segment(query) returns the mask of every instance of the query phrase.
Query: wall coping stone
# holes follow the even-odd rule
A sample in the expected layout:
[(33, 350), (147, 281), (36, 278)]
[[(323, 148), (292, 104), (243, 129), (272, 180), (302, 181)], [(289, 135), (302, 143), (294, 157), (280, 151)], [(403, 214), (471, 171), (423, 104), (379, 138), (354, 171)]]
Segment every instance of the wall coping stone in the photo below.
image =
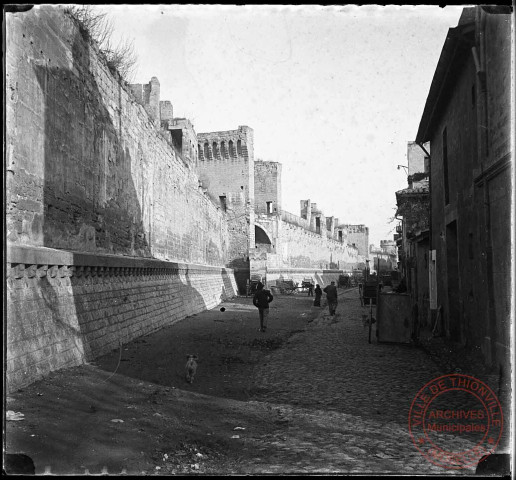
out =
[(13, 264), (38, 265), (88, 266), (104, 267), (151, 268), (161, 268), (187, 270), (193, 273), (195, 271), (219, 271), (232, 272), (233, 269), (220, 266), (181, 263), (149, 258), (80, 252), (54, 249), (46, 247), (42, 247), (8, 244), (7, 249), (6, 262)]

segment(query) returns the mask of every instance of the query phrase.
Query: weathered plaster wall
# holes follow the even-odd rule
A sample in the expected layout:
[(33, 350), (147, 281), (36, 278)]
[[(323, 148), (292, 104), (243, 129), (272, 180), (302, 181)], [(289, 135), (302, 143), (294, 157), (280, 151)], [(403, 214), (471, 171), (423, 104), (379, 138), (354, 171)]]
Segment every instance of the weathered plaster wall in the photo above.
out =
[(7, 238), (11, 243), (83, 251), (152, 257), (168, 260), (217, 265), (226, 264), (228, 235), (224, 216), (199, 189), (197, 176), (175, 153), (146, 111), (99, 57), (95, 48), (85, 41), (75, 23), (56, 6), (37, 6), (28, 12), (7, 15), (6, 20), (6, 124), (7, 128), (6, 165), (7, 210), (6, 215)]
[[(412, 175), (416, 173), (425, 172), (425, 160), (426, 154), (416, 142), (408, 142), (407, 147), (407, 156), (408, 170), (407, 174)], [(429, 152), (429, 144), (425, 144), (425, 149)]]
[(415, 284), (412, 285), (412, 291), (417, 299), (419, 320), (421, 327), (430, 326), (429, 285), (429, 272), (428, 267), (429, 243), (428, 239), (426, 239), (411, 245), (412, 262), (410, 266), (411, 270), (410, 277)]
[(498, 356), (496, 361), (501, 364), (508, 362), (510, 339), (511, 296), (510, 279), (512, 274), (510, 258), (514, 253), (514, 243), (511, 250), (511, 217), (510, 192), (514, 192), (514, 170), (511, 175), (511, 132), (511, 103), (510, 95), (512, 70), (514, 83), (514, 63), (511, 69), (511, 22), (514, 29), (514, 15), (488, 15), (484, 14), (486, 18), (486, 81), (487, 93), (489, 142), (487, 170), (488, 165), (497, 168), (497, 173), (488, 178), (492, 257), (492, 270), (496, 324), (489, 334), (496, 344), (492, 357)]
[[(475, 192), (472, 187), (472, 169), (478, 163), (476, 120), (476, 110), (472, 104), (471, 95), (472, 88), (476, 83), (476, 75), (473, 59), (469, 58), (457, 79), (454, 88), (455, 95), (451, 97), (431, 140), (432, 156), (431, 175), (432, 237), (432, 248), (437, 250), (437, 259), (436, 263), (438, 283), (438, 305), (443, 307), (444, 331), (456, 341), (465, 341), (468, 334), (475, 345), (481, 343), (484, 327), (480, 325), (473, 328), (467, 327), (479, 311), (484, 317), (488, 319), (486, 278), (482, 275), (477, 281), (471, 262), (475, 258), (480, 261), (480, 253), (473, 245), (480, 237), (481, 197), (474, 196)], [(449, 195), (449, 203), (445, 202), (444, 150), (447, 154)], [(462, 275), (456, 262), (459, 258), (463, 264)], [(454, 239), (452, 233), (455, 224), (459, 238)], [(476, 249), (471, 256), (463, 247)], [(464, 302), (460, 294), (461, 290), (468, 301)], [(446, 142), (443, 142), (443, 133), (446, 128)]]
[[(444, 331), (454, 339), (472, 346), (481, 346), (486, 363), (507, 366), (509, 348), (510, 296), (510, 200), (511, 182), (509, 128), (510, 109), (509, 88), (511, 75), (510, 56), (510, 34), (511, 16), (490, 14), (480, 11), (480, 15), (486, 18), (485, 47), (488, 60), (485, 66), (487, 100), (484, 104), (483, 90), (471, 53), (461, 56), (460, 71), (454, 75), (453, 86), (447, 87), (450, 94), (432, 131), (431, 141), (432, 249), (437, 250), (438, 305), (443, 307)], [(445, 202), (444, 150), (443, 130), (446, 129), (449, 188), (449, 203)], [(482, 119), (487, 106), (486, 119)]]

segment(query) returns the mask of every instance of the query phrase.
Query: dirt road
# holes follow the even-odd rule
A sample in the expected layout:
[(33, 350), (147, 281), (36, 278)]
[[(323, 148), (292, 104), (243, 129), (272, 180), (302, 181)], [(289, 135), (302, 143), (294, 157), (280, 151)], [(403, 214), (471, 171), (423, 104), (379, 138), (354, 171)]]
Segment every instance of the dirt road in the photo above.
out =
[[(22, 413), (23, 420), (6, 423), (5, 452), (28, 454), (34, 461), (37, 474), (49, 473), (58, 474), (122, 474), (241, 473), (243, 459), (257, 453), (238, 440), (252, 429), (253, 435), (266, 436), (285, 429), (285, 425), (280, 408), (254, 402), (242, 402), (250, 397), (254, 369), (272, 352), (284, 345), (293, 334), (303, 330), (322, 310), (312, 306), (312, 299), (303, 295), (277, 295), (271, 305), (268, 333), (258, 332), (258, 313), (250, 298), (242, 297), (225, 302), (215, 309), (185, 319), (155, 333), (136, 340), (87, 365), (54, 372), (44, 379), (9, 395), (6, 409)], [(200, 359), (194, 384), (186, 383), (184, 369), (188, 353), (196, 353)], [(259, 450), (267, 457), (267, 448), (274, 452), (274, 445)]]
[[(264, 333), (258, 331), (259, 323), (258, 312), (250, 297), (237, 297), (210, 311), (185, 319), (155, 333), (138, 339), (107, 355), (96, 360), (95, 364), (104, 370), (165, 386), (179, 388), (183, 390), (240, 400), (249, 399), (253, 368), (272, 351), (282, 346), (292, 334), (303, 330), (309, 321), (313, 319), (321, 312), (320, 308), (312, 306), (313, 298), (302, 294), (290, 295), (277, 295), (271, 304), (268, 331)], [(198, 358), (198, 369), (193, 385), (185, 381), (185, 364), (187, 354), (196, 354)]]

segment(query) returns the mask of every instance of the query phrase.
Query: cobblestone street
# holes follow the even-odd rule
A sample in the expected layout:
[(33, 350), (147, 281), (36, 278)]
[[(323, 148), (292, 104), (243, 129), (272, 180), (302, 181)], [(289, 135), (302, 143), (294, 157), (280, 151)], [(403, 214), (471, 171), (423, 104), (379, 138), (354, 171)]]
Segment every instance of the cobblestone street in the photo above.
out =
[[(25, 414), (25, 422), (8, 422), (8, 449), (32, 455), (41, 472), (47, 466), (54, 471), (79, 473), (87, 467), (92, 474), (105, 467), (110, 471), (142, 474), (207, 473), (333, 473), (468, 474), (475, 470), (446, 470), (429, 462), (413, 445), (408, 426), (409, 409), (416, 393), (429, 381), (443, 374), (425, 350), (410, 346), (377, 343), (373, 330), (372, 343), (368, 344), (368, 328), (363, 325), (362, 314), (370, 312), (368, 307), (361, 307), (356, 289), (341, 291), (336, 317), (329, 317), (327, 307), (321, 309), (311, 306), (312, 300), (304, 295), (276, 296), (267, 335), (257, 332), (257, 312), (250, 307), (251, 298), (238, 298), (224, 303), (227, 309), (224, 314), (217, 307), (131, 343), (90, 365), (56, 372), (48, 379), (34, 384), (8, 397), (8, 408)], [(182, 372), (184, 352), (200, 352), (202, 361), (196, 380), (192, 385), (185, 383)], [(466, 438), (448, 438), (455, 452), (472, 445)], [(190, 445), (204, 460), (194, 459), (185, 463), (184, 444)], [(269, 349), (254, 349), (260, 338), (263, 345), (275, 344)], [(123, 422), (115, 429), (113, 417)]]
[(440, 374), (435, 363), (421, 350), (410, 346), (387, 344), (377, 344), (373, 327), (372, 344), (368, 344), (368, 327), (363, 327), (362, 314), (369, 313), (369, 308), (360, 306), (357, 291), (352, 290), (341, 294), (336, 317), (329, 317), (327, 307), (319, 318), (309, 323), (306, 331), (291, 338), (287, 346), (269, 357), (267, 365), (257, 368), (254, 376), (256, 388), (260, 391), (259, 398), (263, 400), (324, 408), (372, 419), (380, 425), (389, 421), (406, 422), (410, 404), (414, 396), (423, 385)]
[(417, 391), (430, 380), (443, 373), (423, 350), (409, 346), (378, 344), (375, 339), (368, 344), (368, 328), (362, 324), (362, 314), (369, 312), (369, 308), (360, 306), (356, 289), (341, 293), (336, 317), (330, 317), (326, 308), (321, 315), (309, 324), (305, 332), (294, 335), (286, 347), (271, 354), (267, 359), (267, 363), (255, 368), (254, 383), (255, 400), (286, 404), (293, 425), (284, 436), (274, 438), (278, 451), (275, 457), (282, 462), (266, 466), (270, 459), (263, 459), (261, 468), (268, 472), (285, 472), (285, 464), (291, 462), (292, 470), (312, 472), (444, 473), (443, 468), (432, 465), (415, 449), (408, 432), (408, 418), (410, 405)]

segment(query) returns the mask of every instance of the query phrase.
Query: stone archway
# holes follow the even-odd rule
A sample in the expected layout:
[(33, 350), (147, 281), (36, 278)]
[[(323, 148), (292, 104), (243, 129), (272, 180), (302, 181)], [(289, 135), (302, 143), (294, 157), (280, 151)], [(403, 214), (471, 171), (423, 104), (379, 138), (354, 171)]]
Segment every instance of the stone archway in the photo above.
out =
[(269, 235), (264, 228), (260, 226), (255, 223), (255, 246), (257, 247), (260, 245), (270, 245), (272, 248), (272, 242)]

